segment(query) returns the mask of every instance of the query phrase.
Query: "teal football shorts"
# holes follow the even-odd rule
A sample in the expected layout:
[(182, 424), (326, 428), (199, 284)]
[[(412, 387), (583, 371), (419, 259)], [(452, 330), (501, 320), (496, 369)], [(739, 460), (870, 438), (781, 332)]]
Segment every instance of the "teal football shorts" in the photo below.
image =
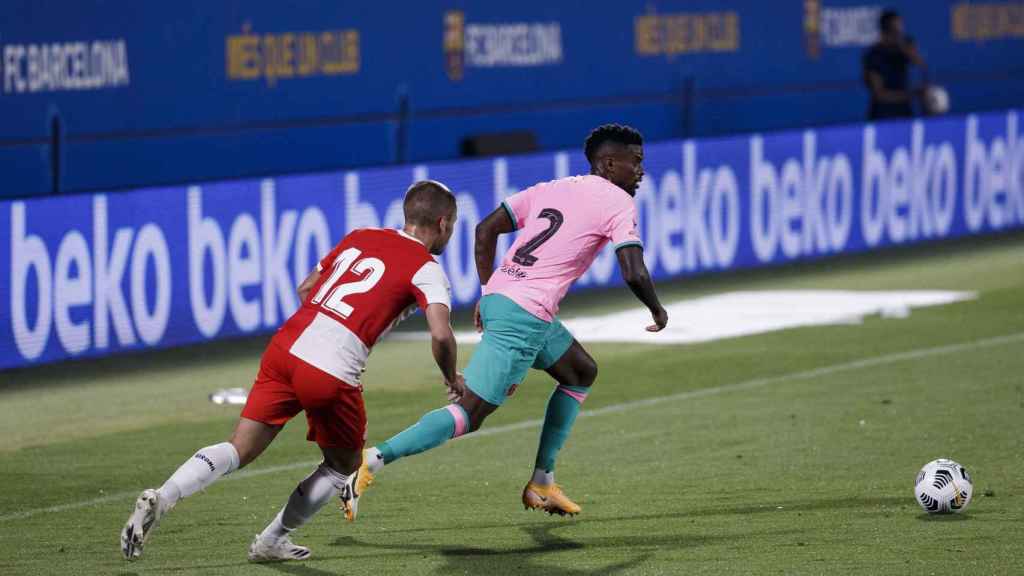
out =
[(523, 381), (529, 368), (544, 370), (551, 366), (564, 355), (573, 342), (573, 336), (556, 317), (551, 323), (529, 313), (509, 298), (499, 294), (491, 294), (483, 297), (480, 302), (480, 312), (484, 330), (481, 343), (477, 346), (464, 373), (467, 385), (477, 396), (494, 405), (501, 405), (513, 387)]

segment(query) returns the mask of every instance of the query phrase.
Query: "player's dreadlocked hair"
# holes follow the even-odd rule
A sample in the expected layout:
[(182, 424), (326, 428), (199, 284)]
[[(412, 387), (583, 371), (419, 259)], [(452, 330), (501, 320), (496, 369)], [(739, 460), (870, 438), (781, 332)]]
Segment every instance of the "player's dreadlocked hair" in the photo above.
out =
[(456, 205), (456, 199), (446, 186), (433, 180), (424, 180), (415, 183), (408, 189), (404, 201), (404, 214), (406, 222), (414, 225), (433, 226), (439, 219), (448, 216)]
[(591, 164), (595, 161), (595, 154), (605, 142), (611, 142), (626, 145), (643, 145), (643, 138), (639, 131), (629, 126), (614, 124), (605, 124), (592, 130), (586, 139), (584, 149), (586, 157)]

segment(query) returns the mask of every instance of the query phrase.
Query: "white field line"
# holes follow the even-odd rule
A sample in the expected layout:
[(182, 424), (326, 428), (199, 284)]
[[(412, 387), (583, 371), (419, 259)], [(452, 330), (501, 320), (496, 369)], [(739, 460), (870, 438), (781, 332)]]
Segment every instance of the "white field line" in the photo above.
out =
[[(1024, 341), (1024, 331), (1012, 334), (968, 342), (876, 356), (798, 372), (748, 380), (736, 383), (694, 390), (606, 406), (598, 409), (582, 411), (578, 417), (593, 417), (623, 412), (639, 408), (765, 387), (786, 382), (807, 380), (907, 361), (1020, 342)], [(53, 513), (93, 506), (137, 496), (139, 490), (112, 494), (81, 501), (24, 511), (0, 516), (0, 523), (25, 519), (42, 514)], [(255, 469), (246, 469), (230, 475), (224, 479), (238, 479), (249, 478), (315, 466), (320, 461), (304, 461), (295, 463)], [(533, 419), (484, 429), (458, 439), (462, 440), (503, 434), (509, 432), (538, 427), (542, 424), (542, 419)]]

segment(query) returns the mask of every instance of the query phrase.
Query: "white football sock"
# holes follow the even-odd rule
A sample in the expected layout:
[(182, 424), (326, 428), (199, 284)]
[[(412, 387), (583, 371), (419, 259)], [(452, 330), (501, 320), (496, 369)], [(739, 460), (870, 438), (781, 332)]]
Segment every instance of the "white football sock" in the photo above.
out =
[(549, 485), (554, 484), (554, 471), (546, 471), (539, 468), (535, 468), (531, 482), (538, 485)]
[(307, 523), (331, 498), (335, 496), (348, 480), (347, 476), (321, 464), (297, 486), (290, 496), (288, 502), (261, 534), (261, 538), (279, 538)]
[(291, 530), (283, 525), (282, 520), (284, 509), (284, 507), (265, 528), (260, 534), (260, 538), (267, 539), (277, 539), (282, 537), (289, 533)]
[(375, 447), (368, 449), (364, 456), (368, 460), (367, 464), (369, 471), (373, 474), (375, 474), (384, 467), (385, 463), (381, 452)]
[(175, 505), (181, 498), (185, 498), (207, 487), (224, 475), (236, 470), (239, 466), (239, 456), (234, 446), (228, 442), (224, 442), (203, 448), (198, 451), (178, 468), (158, 490), (163, 511), (167, 511)]

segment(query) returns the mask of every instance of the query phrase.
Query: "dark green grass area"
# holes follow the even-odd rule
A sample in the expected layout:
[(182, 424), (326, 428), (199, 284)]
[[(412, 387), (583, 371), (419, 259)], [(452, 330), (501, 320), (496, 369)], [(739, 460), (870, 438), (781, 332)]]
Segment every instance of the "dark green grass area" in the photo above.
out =
[[(137, 490), (158, 484), (197, 448), (222, 440), (231, 430), (238, 408), (212, 406), (205, 397), (213, 388), (250, 384), (262, 346), (251, 341), (0, 374), (0, 574), (251, 574), (317, 576), (332, 574), (1024, 574), (1024, 331), (1024, 239), (1009, 237), (1000, 241), (721, 279), (705, 279), (663, 287), (672, 299), (715, 291), (792, 288), (978, 290), (978, 300), (914, 311), (906, 320), (870, 318), (861, 325), (807, 328), (689, 346), (588, 345), (601, 367), (599, 380), (559, 462), (558, 479), (585, 510), (573, 520), (522, 511), (518, 495), (532, 468), (539, 427), (524, 423), (541, 418), (551, 384), (535, 373), (485, 426), (485, 432), (389, 466), (361, 503), (359, 522), (347, 525), (333, 504), (294, 537), (315, 552), (308, 563), (255, 566), (244, 561), (249, 540), (269, 521), (317, 460), (301, 419), (289, 425), (260, 461), (177, 506), (154, 535), (143, 559), (130, 565), (119, 558), (117, 535)], [(387, 438), (445, 400), (425, 342), (391, 342), (376, 349), (365, 380), (371, 442)], [(956, 458), (975, 476), (975, 498), (966, 515), (928, 518), (913, 501), (912, 483), (919, 466), (938, 457)], [(570, 298), (568, 315), (633, 305), (625, 293)]]

